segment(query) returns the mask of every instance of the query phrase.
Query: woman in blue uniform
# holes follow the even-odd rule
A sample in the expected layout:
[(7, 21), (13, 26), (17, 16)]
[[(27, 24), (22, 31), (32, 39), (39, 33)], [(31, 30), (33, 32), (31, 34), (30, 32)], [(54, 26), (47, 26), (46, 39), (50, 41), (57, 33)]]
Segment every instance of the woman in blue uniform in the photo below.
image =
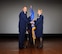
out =
[(42, 10), (40, 8), (38, 11), (38, 17), (36, 23), (35, 22), (36, 28), (35, 33), (37, 38), (35, 39), (39, 39), (39, 45), (36, 47), (41, 48), (43, 47), (43, 43), (42, 39), (43, 35), (43, 19)]
[(24, 7), (20, 14), (19, 15), (19, 46), (20, 50), (22, 48), (24, 48), (24, 42), (26, 29), (26, 24), (29, 22), (27, 18), (27, 7)]

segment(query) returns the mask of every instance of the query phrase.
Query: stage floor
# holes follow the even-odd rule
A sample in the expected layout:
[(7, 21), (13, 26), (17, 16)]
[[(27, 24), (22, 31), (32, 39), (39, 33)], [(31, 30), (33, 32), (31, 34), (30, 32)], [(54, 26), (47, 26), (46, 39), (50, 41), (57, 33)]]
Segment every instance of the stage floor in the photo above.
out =
[(32, 48), (20, 49), (19, 51), (18, 44), (18, 40), (16, 39), (12, 40), (14, 39), (7, 39), (9, 40), (5, 39), (1, 39), (0, 42), (0, 54), (62, 54), (62, 39), (55, 38), (57, 39), (44, 39), (44, 41), (43, 45), (44, 45), (42, 49)]

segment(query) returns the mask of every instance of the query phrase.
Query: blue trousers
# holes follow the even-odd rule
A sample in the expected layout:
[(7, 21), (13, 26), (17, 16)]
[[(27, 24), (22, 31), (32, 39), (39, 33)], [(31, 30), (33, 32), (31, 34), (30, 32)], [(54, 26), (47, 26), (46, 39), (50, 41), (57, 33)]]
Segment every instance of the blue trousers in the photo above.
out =
[(19, 47), (23, 47), (25, 38), (25, 32), (20, 32), (19, 35)]

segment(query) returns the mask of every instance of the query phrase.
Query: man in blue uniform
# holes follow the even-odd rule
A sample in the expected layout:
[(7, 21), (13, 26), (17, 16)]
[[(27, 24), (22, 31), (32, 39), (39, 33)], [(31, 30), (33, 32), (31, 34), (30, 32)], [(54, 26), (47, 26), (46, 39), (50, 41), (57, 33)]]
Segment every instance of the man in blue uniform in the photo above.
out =
[(24, 48), (24, 44), (25, 36), (26, 28), (26, 24), (29, 22), (27, 18), (27, 7), (23, 7), (23, 9), (19, 15), (19, 47), (20, 49)]
[(40, 8), (38, 11), (38, 16), (37, 20), (35, 24), (36, 25), (36, 29), (35, 33), (37, 38), (35, 39), (39, 39), (39, 43), (38, 48), (42, 48), (43, 46), (43, 39), (42, 41), (43, 33), (43, 19), (42, 10)]

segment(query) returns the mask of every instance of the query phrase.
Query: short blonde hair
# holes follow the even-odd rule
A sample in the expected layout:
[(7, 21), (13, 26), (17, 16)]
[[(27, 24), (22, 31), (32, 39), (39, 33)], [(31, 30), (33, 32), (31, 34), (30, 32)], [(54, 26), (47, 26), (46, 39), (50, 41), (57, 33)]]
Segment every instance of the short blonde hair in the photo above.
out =
[(42, 13), (42, 9), (38, 9), (38, 14), (41, 15)]
[(43, 10), (42, 9), (38, 9), (38, 11), (43, 12)]

